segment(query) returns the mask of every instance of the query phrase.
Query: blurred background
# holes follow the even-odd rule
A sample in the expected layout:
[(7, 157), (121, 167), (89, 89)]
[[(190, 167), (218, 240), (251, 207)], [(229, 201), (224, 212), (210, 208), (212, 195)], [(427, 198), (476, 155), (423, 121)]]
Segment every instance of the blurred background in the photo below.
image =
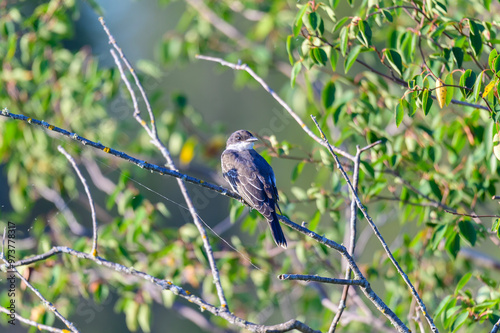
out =
[[(225, 68), (219, 64), (195, 59), (196, 54), (220, 57), (228, 61), (247, 63), (281, 96), (316, 134), (309, 114), (317, 116), (333, 144), (355, 155), (357, 145), (363, 147), (380, 139), (384, 143), (364, 154), (360, 182), (362, 198), (384, 237), (434, 311), (447, 295), (458, 295), (454, 288), (464, 273), (475, 271), (470, 292), (485, 302), (498, 294), (498, 245), (490, 240), (490, 218), (483, 224), (473, 221), (474, 242), (458, 227), (462, 220), (444, 212), (444, 205), (495, 215), (497, 204), (489, 198), (496, 193), (498, 173), (491, 146), (484, 146), (485, 153), (472, 153), (494, 130), (488, 115), (468, 107), (466, 115), (450, 104), (446, 112), (433, 108), (427, 117), (419, 113), (396, 128), (393, 112), (404, 91), (356, 63), (347, 75), (341, 55), (325, 64), (305, 58), (303, 34), (292, 35), (296, 16), (305, 1), (79, 1), (73, 0), (29, 1), (0, 1), (1, 67), (0, 107), (41, 120), (159, 166), (166, 163), (132, 115), (133, 106), (109, 50), (111, 45), (97, 18), (101, 16), (139, 76), (152, 104), (160, 137), (169, 148), (181, 172), (228, 188), (221, 176), (219, 159), (229, 133), (244, 128), (260, 137), (256, 148), (274, 167), (284, 214), (299, 224), (304, 220), (310, 229), (346, 246), (350, 196), (330, 156), (300, 128), (276, 100), (246, 73)], [(174, 282), (218, 306), (218, 302), (201, 241), (175, 179), (149, 172), (66, 138), (22, 122), (1, 118), (0, 129), (0, 227), (12, 220), (17, 226), (16, 259), (47, 251), (54, 246), (69, 246), (81, 251), (90, 250), (92, 225), (85, 191), (65, 158), (56, 149), (60, 144), (75, 158), (90, 185), (99, 224), (99, 256)], [(283, 226), (290, 247), (286, 251), (276, 248), (260, 215), (237, 202), (188, 183), (193, 201), (209, 232), (232, 312), (247, 320), (269, 325), (296, 318), (317, 329), (327, 330), (343, 288), (278, 280), (278, 274), (297, 273), (344, 277), (340, 256)], [(234, 332), (236, 328), (172, 295), (142, 281), (60, 254), (21, 271), (82, 332)], [(406, 287), (394, 270), (363, 219), (359, 223), (357, 262), (373, 287), (402, 319), (414, 309)], [(342, 323), (351, 331), (385, 331), (393, 329), (371, 306), (352, 305), (352, 314)], [(21, 284), (17, 285), (18, 314), (62, 329), (62, 324)], [(395, 33), (409, 31), (407, 20), (395, 15), (394, 22), (381, 24), (374, 45), (389, 43)], [(367, 14), (365, 9), (375, 5), (333, 1), (324, 6), (335, 7), (336, 20)], [(458, 21), (467, 12), (484, 13), (474, 4), (451, 5), (449, 15)], [(326, 9), (321, 15), (330, 39), (336, 41), (340, 34)], [(378, 72), (387, 70), (378, 57), (367, 52), (362, 60)], [(11, 332), (35, 331), (23, 324), (8, 325), (1, 314), (0, 327)], [(325, 107), (325, 91), (332, 81), (335, 85), (333, 101)], [(0, 286), (0, 305), (9, 304), (2, 273)], [(417, 66), (405, 66), (404, 80), (411, 80)], [(442, 66), (437, 55), (429, 61), (431, 68)], [(470, 125), (473, 136), (462, 133), (462, 123)], [(353, 168), (347, 159), (342, 160), (350, 176)], [(139, 99), (142, 116), (147, 119), (145, 104)], [(495, 308), (487, 314), (498, 314), (498, 301)], [(300, 75), (294, 70), (302, 63)], [(447, 326), (445, 317), (438, 325)], [(472, 325), (462, 331), (478, 329)]]

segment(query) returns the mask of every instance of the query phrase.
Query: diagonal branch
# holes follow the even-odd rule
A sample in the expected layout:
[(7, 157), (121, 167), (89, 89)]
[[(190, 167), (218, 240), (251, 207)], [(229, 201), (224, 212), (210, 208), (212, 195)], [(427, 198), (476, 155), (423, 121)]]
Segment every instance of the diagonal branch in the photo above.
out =
[(316, 125), (321, 135), (336, 163), (337, 167), (346, 181), (352, 194), (353, 194), (357, 205), (370, 225), (383, 247), (389, 258), (410, 289), (411, 292), (417, 301), (423, 314), (428, 322), (430, 327), (433, 332), (438, 332), (438, 330), (429, 314), (423, 301), (409, 279), (392, 254), (389, 248), (372, 219), (368, 214), (366, 208), (364, 207), (356, 193), (355, 189), (351, 183), (349, 178), (340, 164), (340, 161), (328, 141), (317, 121), (315, 117), (311, 115), (312, 119)]
[(306, 282), (312, 281), (316, 282), (334, 284), (360, 286), (366, 287), (368, 284), (367, 280), (338, 279), (325, 277), (314, 275), (309, 275), (287, 274), (282, 274), (277, 277), (281, 280), (293, 280), (308, 281)]
[[(68, 331), (66, 330), (65, 330), (42, 324), (39, 324), (39, 323), (26, 318), (22, 317), (17, 314), (15, 314), (15, 319), (28, 325), (36, 327), (39, 330), (43, 330), (56, 333), (64, 333)], [(11, 315), (11, 312), (7, 309), (1, 306), (0, 307), (0, 312), (2, 312), (8, 315)]]
[[(235, 70), (244, 70), (254, 78), (275, 100), (290, 114), (303, 129), (307, 134), (317, 142), (322, 145), (326, 146), (323, 141), (312, 132), (302, 120), (282, 98), (259, 76), (246, 64), (236, 64), (228, 62), (220, 58), (213, 57), (200, 55), (197, 55), (196, 58), (209, 61), (216, 62), (224, 66), (230, 67)], [(354, 156), (336, 147), (331, 148), (338, 154), (352, 161), (354, 160)]]
[[(356, 227), (357, 217), (357, 213), (356, 204), (354, 196), (357, 192), (359, 176), (360, 158), (362, 151), (357, 145), (357, 152), (355, 157), (353, 175), (353, 180), (354, 192), (352, 196), (350, 208), (350, 232), (349, 253), (354, 256), (355, 245), (357, 229)], [(338, 306), (338, 311), (334, 317), (331, 324), (329, 329), (329, 333), (334, 333), (337, 326), (344, 311), (346, 307), (346, 301), (348, 296), (349, 286), (347, 283), (343, 288), (343, 292)], [(351, 275), (352, 271), (350, 267), (348, 267), (345, 274), (345, 279), (349, 279)]]
[(92, 222), (93, 228), (93, 240), (91, 254), (95, 257), (97, 254), (97, 226), (95, 209), (93, 200), (88, 186), (85, 178), (84, 178), (76, 164), (76, 163), (72, 156), (68, 153), (66, 151), (63, 147), (59, 145), (58, 149), (68, 160), (74, 169), (83, 185), (88, 198), (91, 211)]

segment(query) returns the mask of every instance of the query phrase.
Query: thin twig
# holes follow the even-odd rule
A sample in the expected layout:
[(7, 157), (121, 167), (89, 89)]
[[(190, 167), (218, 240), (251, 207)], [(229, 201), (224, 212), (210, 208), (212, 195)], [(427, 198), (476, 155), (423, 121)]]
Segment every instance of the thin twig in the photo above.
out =
[[(40, 324), (36, 322), (26, 318), (22, 317), (16, 313), (15, 316), (15, 320), (22, 322), (35, 327), (39, 330), (45, 330), (51, 332), (60, 333), (64, 333), (68, 331), (64, 330), (50, 326), (44, 325), (45, 324)], [(1, 306), (0, 307), (0, 312), (6, 313), (7, 315), (11, 314), (9, 310)]]
[(91, 215), (93, 228), (93, 240), (91, 254), (95, 257), (97, 254), (97, 226), (96, 215), (95, 211), (94, 202), (85, 178), (84, 178), (76, 164), (76, 163), (72, 156), (68, 153), (67, 153), (63, 147), (59, 145), (58, 149), (68, 160), (74, 169), (83, 185), (88, 198), (91, 211)]
[[(354, 256), (355, 245), (357, 229), (356, 225), (357, 219), (357, 213), (356, 204), (354, 196), (357, 191), (359, 178), (360, 156), (362, 152), (372, 147), (381, 142), (380, 140), (372, 144), (361, 149), (357, 145), (357, 151), (354, 162), (353, 181), (355, 191), (352, 195), (350, 209), (350, 232), (349, 253)], [(349, 285), (344, 285), (343, 291), (338, 307), (338, 311), (333, 319), (328, 332), (330, 333), (334, 333), (342, 315), (346, 307), (346, 302), (348, 295)], [(345, 279), (349, 279), (351, 276), (352, 270), (348, 267), (345, 274)]]
[(444, 209), (445, 212), (453, 215), (462, 216), (474, 218), (492, 218), (490, 217), (496, 218), (500, 218), (500, 215), (478, 215), (472, 214), (460, 213)]
[(353, 285), (366, 287), (368, 281), (364, 280), (340, 279), (324, 277), (315, 275), (310, 275), (288, 274), (282, 274), (277, 277), (281, 280), (293, 280), (308, 281), (306, 282), (312, 281), (316, 282), (333, 284), (348, 285)]
[(130, 162), (138, 166), (143, 169), (163, 175), (172, 176), (217, 192), (221, 194), (243, 202), (243, 199), (237, 194), (225, 188), (170, 169), (146, 162), (146, 161), (135, 158), (125, 153), (103, 145), (101, 143), (95, 142), (63, 129), (43, 121), (17, 114), (11, 113), (8, 109), (4, 108), (0, 114), (2, 116), (17, 120), (22, 120), (30, 124), (40, 126), (55, 132), (61, 134), (78, 142), (85, 146), (89, 146)]
[[(283, 99), (281, 99), (277, 93), (259, 76), (246, 64), (236, 64), (228, 62), (220, 58), (201, 55), (197, 55), (196, 58), (198, 59), (216, 62), (224, 66), (226, 66), (235, 70), (244, 70), (254, 78), (275, 100), (290, 114), (303, 129), (307, 134), (317, 142), (322, 145), (324, 145), (324, 142), (312, 132), (302, 120)], [(354, 156), (336, 147), (331, 148), (338, 154), (352, 161), (354, 160)]]
[(372, 219), (368, 214), (366, 208), (364, 207), (356, 193), (355, 189), (351, 183), (347, 175), (340, 164), (340, 161), (332, 148), (317, 121), (315, 117), (312, 114), (311, 117), (318, 129), (331, 154), (335, 160), (337, 166), (342, 174), (355, 198), (357, 205), (372, 228), (375, 234), (381, 243), (386, 253), (393, 264), (408, 286), (412, 294), (417, 300), (423, 314), (427, 320), (432, 331), (435, 332), (439, 332), (428, 312), (424, 303), (415, 289), (408, 277), (402, 269), (392, 254), (390, 250)]
[[(120, 72), (122, 80), (124, 81), (128, 89), (132, 99), (136, 99), (134, 91), (129, 83), (122, 66), (120, 60), (123, 62), (134, 79), (135, 84), (138, 88), (145, 103), (150, 118), (151, 130), (146, 126), (146, 122), (141, 117), (137, 102), (134, 103), (134, 117), (138, 122), (146, 131), (152, 140), (151, 141), (159, 150), (166, 160), (169, 168), (174, 171), (178, 172), (169, 151), (159, 138), (157, 132), (155, 118), (148, 98), (134, 70), (113, 37), (106, 25), (102, 17), (99, 20), (109, 38), (110, 43), (120, 56), (119, 59), (113, 50), (110, 51)], [(227, 301), (222, 287), (218, 269), (215, 260), (210, 242), (207, 233), (192, 201), (183, 179), (177, 178), (178, 185), (188, 207), (194, 223), (200, 234), (210, 266), (220, 303), (222, 308), (229, 311)]]

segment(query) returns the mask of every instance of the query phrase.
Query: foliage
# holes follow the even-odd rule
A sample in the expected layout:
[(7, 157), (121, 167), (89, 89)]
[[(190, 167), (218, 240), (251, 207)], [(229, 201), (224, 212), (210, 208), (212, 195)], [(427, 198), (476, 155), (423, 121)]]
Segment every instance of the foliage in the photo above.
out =
[[(169, 31), (158, 45), (156, 56), (165, 71), (193, 62), (196, 54), (216, 55), (233, 62), (243, 61), (266, 79), (270, 73), (282, 72), (290, 80), (277, 91), (306, 122), (314, 114), (332, 143), (354, 155), (355, 147), (383, 141), (362, 156), (359, 196), (376, 222), (388, 220), (382, 234), (397, 233), (394, 255), (420, 293), (441, 331), (489, 331), (500, 316), (499, 274), (460, 253), (466, 248), (486, 249), (499, 246), (499, 221), (494, 217), (475, 218), (475, 215), (495, 215), (499, 166), (494, 151), (498, 146), (500, 61), (497, 1), (356, 1), (332, 0), (323, 2), (245, 1), (212, 1), (199, 8), (188, 1), (174, 31)], [(51, 1), (36, 5), (28, 2), (0, 7), (0, 106), (65, 128), (87, 138), (149, 157), (158, 156), (144, 133), (125, 142), (121, 134), (136, 125), (106, 112), (120, 97), (118, 70), (101, 66), (89, 49), (71, 50), (64, 43), (73, 37), (74, 21), (79, 15), (78, 5), (73, 0)], [(319, 288), (275, 279), (280, 272), (343, 276), (340, 257), (298, 234), (284, 230), (293, 247), (277, 257), (269, 233), (255, 233), (261, 217), (232, 200), (227, 213), (247, 233), (256, 234), (256, 242), (241, 241), (239, 233), (230, 239), (237, 253), (216, 237), (210, 237), (220, 255), (217, 262), (232, 312), (243, 313), (246, 320), (273, 323), (291, 319), (282, 314), (268, 318), (263, 310), (279, 308), (284, 299), (293, 299), (293, 311), (311, 327), (327, 331), (333, 312), (322, 304), (325, 299), (337, 304), (342, 288)], [(142, 173), (125, 170), (106, 191), (106, 215), (99, 230), (99, 255), (191, 288), (214, 304), (215, 287), (199, 234), (191, 222), (177, 226), (163, 198), (150, 197), (133, 181)], [(82, 190), (64, 158), (56, 151), (57, 141), (45, 132), (16, 121), (0, 121), (0, 158), (8, 182), (11, 213), (1, 207), (2, 220), (26, 221), (26, 236), (34, 239), (37, 247), (19, 252), (19, 258), (46, 251), (55, 245), (70, 245), (80, 251), (88, 250), (91, 240), (69, 233), (66, 220), (51, 208), (32, 211), (41, 200), (38, 188), (51, 188), (72, 199)], [(280, 193), (283, 213), (295, 221), (306, 221), (310, 229), (341, 243), (348, 227), (350, 196), (327, 151), (308, 137), (300, 144), (290, 142), (298, 126), (291, 122), (286, 131), (263, 137), (262, 155), (272, 163), (282, 159), (293, 166), (290, 189)], [(112, 289), (120, 296), (114, 310), (125, 314), (128, 329), (150, 331), (152, 302), (156, 301), (170, 308), (177, 300), (172, 293), (153, 294), (142, 281), (103, 277), (92, 263), (62, 257), (30, 267), (27, 274), (43, 295), (70, 314), (76, 311), (74, 304), (82, 296), (102, 303)], [(167, 92), (172, 97), (168, 106), (158, 97), (159, 91), (148, 91), (170, 151), (186, 165), (196, 162), (206, 165), (205, 176), (217, 168), (228, 124), (207, 124), (182, 92)], [(364, 243), (356, 253), (376, 291), (401, 319), (414, 327), (420, 324), (408, 318), (418, 313), (406, 286), (380, 248), (364, 252)], [(18, 314), (49, 325), (56, 321), (53, 314), (38, 306), (39, 300), (27, 291)], [(137, 65), (144, 80), (158, 74), (157, 65), (144, 61)], [(234, 71), (236, 85), (257, 87), (257, 83), (244, 71)], [(372, 332), (373, 326), (352, 318), (344, 330)], [(74, 153), (93, 159), (86, 149), (74, 145)], [(210, 318), (217, 326), (232, 327), (220, 318)], [(237, 33), (229, 33), (219, 21), (231, 25)], [(363, 313), (363, 317), (380, 318), (379, 312)], [(7, 293), (0, 294), (0, 305), (8, 303)], [(79, 212), (78, 219), (87, 220), (88, 212)], [(200, 204), (212, 198), (200, 193)], [(207, 10), (220, 21), (207, 19)], [(170, 5), (170, 1), (159, 1), (159, 6)]]

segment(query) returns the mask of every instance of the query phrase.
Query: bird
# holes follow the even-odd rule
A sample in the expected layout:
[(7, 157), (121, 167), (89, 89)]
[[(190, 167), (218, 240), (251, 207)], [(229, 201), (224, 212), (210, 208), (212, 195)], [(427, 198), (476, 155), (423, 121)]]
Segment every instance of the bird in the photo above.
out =
[(287, 242), (279, 222), (276, 210), (277, 207), (281, 215), (281, 210), (278, 204), (279, 199), (274, 172), (272, 168), (264, 158), (253, 149), (254, 144), (258, 139), (250, 132), (246, 130), (238, 130), (231, 134), (227, 140), (226, 147), (221, 156), (221, 166), (224, 179), (230, 184), (231, 188), (243, 198), (252, 208), (256, 210), (268, 221), (274, 241), (279, 246), (287, 249)]

